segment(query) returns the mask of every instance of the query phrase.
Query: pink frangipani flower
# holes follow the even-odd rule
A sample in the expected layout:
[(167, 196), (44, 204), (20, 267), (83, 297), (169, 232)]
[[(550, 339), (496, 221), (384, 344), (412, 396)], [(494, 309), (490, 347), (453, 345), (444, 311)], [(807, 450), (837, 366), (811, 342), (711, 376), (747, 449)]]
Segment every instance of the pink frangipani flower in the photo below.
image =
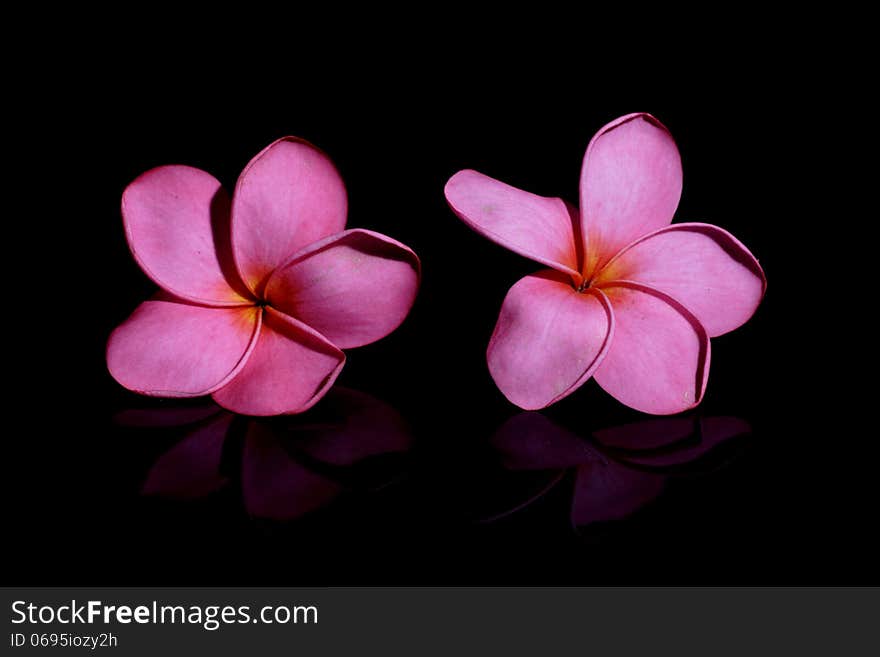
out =
[(140, 305), (109, 337), (106, 362), (113, 377), (126, 388), (149, 396), (192, 397), (210, 394), (219, 405), (234, 412), (262, 416), (303, 412), (317, 402), (333, 384), (346, 360), (341, 349), (365, 345), (388, 335), (404, 320), (414, 301), (420, 278), (420, 261), (410, 248), (384, 235), (361, 229), (346, 229), (347, 197), (343, 182), (329, 158), (310, 143), (289, 136), (273, 143), (256, 156), (241, 173), (231, 200), (213, 175), (189, 166), (163, 166), (144, 173), (127, 187), (122, 197), (122, 212), (128, 244), (139, 266), (164, 292)]
[(511, 402), (525, 409), (542, 409), (571, 394), (592, 376), (605, 391), (626, 405), (651, 414), (673, 414), (699, 404), (708, 378), (711, 338), (729, 332), (748, 320), (761, 302), (767, 283), (757, 260), (735, 237), (718, 227), (697, 222), (670, 225), (683, 188), (680, 155), (668, 130), (651, 115), (640, 113), (623, 116), (602, 128), (590, 142), (584, 158), (580, 181), (580, 212), (557, 198), (541, 197), (515, 188), (471, 170), (458, 171), (446, 184), (445, 195), (453, 211), (469, 226), (491, 240), (549, 267), (517, 282), (507, 294), (486, 354), (490, 373), (501, 391)]

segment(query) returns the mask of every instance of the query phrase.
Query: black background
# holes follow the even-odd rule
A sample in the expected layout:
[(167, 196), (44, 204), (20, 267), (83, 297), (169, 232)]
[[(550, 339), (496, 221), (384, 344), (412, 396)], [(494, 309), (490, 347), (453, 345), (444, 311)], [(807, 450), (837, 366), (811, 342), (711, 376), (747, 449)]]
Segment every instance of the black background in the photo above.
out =
[[(818, 228), (833, 222), (819, 206), (815, 155), (827, 132), (821, 88), (770, 64), (705, 72), (695, 63), (675, 68), (641, 66), (600, 84), (583, 61), (537, 65), (526, 52), (514, 59), (498, 53), (411, 68), (402, 50), (386, 59), (319, 68), (316, 55), (270, 77), (251, 75), (259, 61), (216, 81), (205, 76), (216, 64), (198, 56), (126, 66), (123, 74), (100, 68), (100, 58), (56, 62), (52, 74), (37, 78), (22, 119), (8, 131), (28, 142), (20, 180), (6, 192), (22, 201), (7, 248), (13, 265), (7, 321), (25, 336), (12, 350), (6, 511), (7, 579), (16, 584), (625, 584), (876, 583), (875, 498), (870, 471), (876, 447), (862, 420), (869, 409), (854, 398), (858, 384), (834, 369), (839, 324), (829, 281), (835, 280), (834, 249)], [(349, 225), (383, 232), (411, 246), (423, 260), (423, 285), (415, 307), (402, 328), (376, 344), (351, 351), (338, 383), (368, 392), (396, 407), (411, 423), (416, 441), (400, 482), (376, 492), (355, 492), (295, 523), (279, 526), (248, 519), (234, 488), (197, 503), (145, 499), (138, 494), (147, 470), (180, 434), (131, 432), (112, 423), (116, 412), (152, 403), (120, 388), (106, 373), (103, 351), (107, 335), (154, 289), (127, 252), (118, 206), (124, 186), (147, 168), (181, 162), (208, 170), (231, 189), (241, 168), (265, 145), (286, 133), (306, 138), (327, 152), (340, 170), (349, 191)], [(684, 190), (676, 221), (706, 221), (729, 229), (757, 255), (769, 279), (768, 294), (751, 322), (714, 342), (709, 383), (700, 414), (744, 417), (755, 429), (720, 467), (669, 483), (663, 495), (628, 519), (578, 534), (569, 525), (570, 480), (519, 514), (491, 524), (472, 522), (500, 490), (518, 486), (498, 467), (487, 437), (516, 410), (496, 391), (483, 356), (502, 300), (514, 281), (540, 267), (470, 232), (446, 207), (442, 185), (458, 169), (473, 168), (528, 191), (575, 200), (581, 160), (590, 137), (609, 120), (633, 111), (650, 111), (668, 126), (683, 153)], [(590, 382), (547, 413), (583, 431), (643, 419)]]

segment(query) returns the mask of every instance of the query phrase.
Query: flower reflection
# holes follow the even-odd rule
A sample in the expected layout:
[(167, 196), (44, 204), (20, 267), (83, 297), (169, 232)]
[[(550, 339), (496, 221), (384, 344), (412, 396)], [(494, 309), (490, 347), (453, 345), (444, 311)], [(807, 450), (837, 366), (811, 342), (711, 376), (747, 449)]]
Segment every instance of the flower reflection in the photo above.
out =
[(492, 445), (500, 454), (503, 466), (510, 471), (551, 471), (553, 475), (548, 486), (523, 503), (487, 519), (493, 520), (509, 515), (536, 501), (561, 481), (568, 470), (575, 470), (570, 516), (572, 524), (577, 527), (624, 518), (656, 498), (661, 493), (668, 478), (690, 468), (712, 449), (730, 438), (749, 433), (751, 427), (744, 420), (733, 417), (660, 418), (594, 431), (587, 437), (556, 424), (540, 413), (526, 412), (513, 417), (498, 429), (491, 439)]
[(412, 436), (406, 423), (397, 411), (389, 405), (362, 392), (336, 387), (314, 408), (299, 416), (260, 419), (238, 416), (213, 405), (127, 410), (117, 416), (117, 423), (134, 427), (164, 429), (177, 427), (187, 432), (185, 437), (157, 459), (147, 474), (142, 490), (143, 495), (177, 499), (195, 499), (204, 497), (236, 482), (240, 483), (245, 510), (253, 517), (274, 520), (292, 520), (328, 504), (348, 490), (374, 489), (388, 483), (400, 472), (398, 455), (411, 448)]
[(143, 494), (163, 496), (179, 499), (194, 499), (206, 496), (222, 487), (229, 480), (221, 472), (221, 461), (224, 443), (234, 418), (233, 414), (223, 411), (213, 404), (206, 406), (208, 410), (214, 411), (206, 422), (202, 422), (182, 440), (161, 456), (153, 465), (142, 488)]

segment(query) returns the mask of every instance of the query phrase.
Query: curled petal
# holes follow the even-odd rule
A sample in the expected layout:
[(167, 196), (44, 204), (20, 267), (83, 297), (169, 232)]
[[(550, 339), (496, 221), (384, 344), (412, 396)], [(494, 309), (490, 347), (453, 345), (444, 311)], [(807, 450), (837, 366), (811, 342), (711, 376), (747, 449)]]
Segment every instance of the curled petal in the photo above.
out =
[(679, 201), (682, 187), (682, 169), (678, 150), (668, 130), (651, 115), (639, 113), (622, 117), (603, 127), (590, 142), (583, 161), (580, 184), (580, 209), (586, 262), (585, 275), (589, 278), (620, 249), (642, 235), (667, 225), (671, 222)]
[(265, 308), (260, 336), (246, 364), (234, 379), (213, 394), (214, 400), (226, 409), (246, 415), (263, 416), (299, 413), (311, 407), (326, 393), (340, 372), (345, 360), (344, 354), (324, 337), (300, 322), (270, 308)]
[(266, 287), (266, 297), (274, 307), (314, 328), (340, 348), (358, 347), (375, 341), (389, 334), (401, 324), (412, 306), (419, 285), (420, 263), (414, 252), (399, 242), (380, 234), (365, 230), (355, 229), (340, 233), (308, 247), (272, 275)]
[(342, 230), (346, 222), (347, 196), (343, 181), (330, 159), (313, 145), (293, 137), (286, 137), (275, 142), (254, 157), (239, 177), (232, 201), (232, 242), (235, 261), (242, 278), (251, 290), (261, 295), (267, 278), (275, 268), (305, 246)]
[(613, 333), (614, 319), (610, 305), (601, 292), (577, 293), (565, 274), (551, 270), (546, 270), (522, 279), (513, 286), (505, 299), (486, 354), (491, 375), (502, 392), (511, 402), (527, 410), (542, 408), (570, 394), (587, 380), (605, 356)]
[(451, 177), (445, 188), (445, 195), (452, 210), (472, 229), (491, 240), (513, 251), (571, 276), (577, 285), (581, 283), (572, 218), (566, 205), (561, 199), (543, 197), (523, 191), (472, 170), (463, 170)]
[(699, 321), (677, 301), (650, 287), (630, 282), (622, 282), (602, 290), (611, 301), (615, 319), (615, 336), (605, 358), (594, 374), (600, 386), (619, 401), (639, 411), (655, 414), (672, 414), (691, 408), (701, 401), (708, 377), (710, 350), (709, 338)]
[(254, 307), (216, 308), (164, 301), (147, 301), (140, 305), (130, 317), (111, 334), (107, 348), (107, 362), (110, 373), (124, 387), (146, 395), (168, 397), (193, 397), (208, 394), (223, 386), (241, 370), (255, 344), (260, 325), (258, 308)]
[(161, 287), (182, 299), (208, 305), (232, 305), (245, 303), (249, 296), (236, 273), (229, 243), (229, 199), (219, 182), (210, 174), (192, 167), (176, 165), (156, 168), (141, 175), (126, 188), (122, 198), (122, 214), (128, 242), (134, 257), (144, 272)]
[(708, 224), (689, 223), (672, 225), (636, 241), (622, 250), (598, 275), (596, 284), (619, 279), (637, 281), (662, 291), (677, 300), (690, 310), (704, 326), (710, 337), (718, 336), (739, 327), (751, 317), (762, 299), (766, 286), (764, 274), (757, 261), (744, 245), (723, 229)]

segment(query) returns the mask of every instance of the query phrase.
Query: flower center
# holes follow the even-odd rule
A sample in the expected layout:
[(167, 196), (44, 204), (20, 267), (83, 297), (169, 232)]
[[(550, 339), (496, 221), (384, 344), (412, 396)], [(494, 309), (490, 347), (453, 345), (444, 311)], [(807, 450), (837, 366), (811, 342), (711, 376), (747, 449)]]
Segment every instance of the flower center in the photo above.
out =
[(587, 289), (591, 287), (592, 281), (587, 279), (584, 279), (582, 283), (576, 288), (576, 292), (581, 293), (585, 291)]

